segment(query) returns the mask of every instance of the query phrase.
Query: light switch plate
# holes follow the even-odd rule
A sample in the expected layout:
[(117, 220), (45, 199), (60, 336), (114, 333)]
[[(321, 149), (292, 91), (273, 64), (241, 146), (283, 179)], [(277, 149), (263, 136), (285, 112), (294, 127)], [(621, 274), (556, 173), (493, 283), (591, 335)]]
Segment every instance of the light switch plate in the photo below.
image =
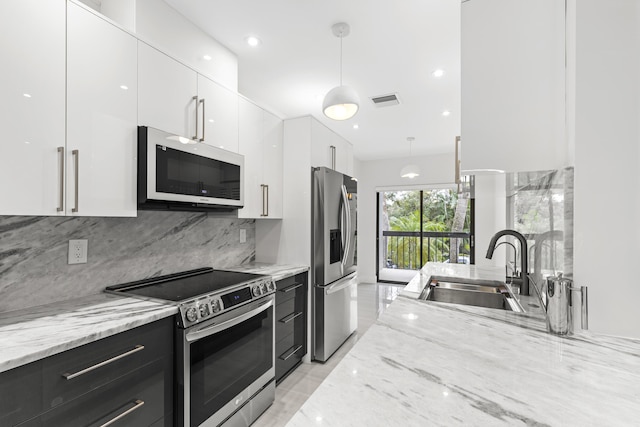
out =
[(246, 235), (246, 229), (240, 229), (240, 243), (246, 243), (247, 238)]
[(84, 239), (80, 239), (76, 240), (69, 240), (68, 255), (68, 264), (80, 264), (87, 263), (88, 240)]

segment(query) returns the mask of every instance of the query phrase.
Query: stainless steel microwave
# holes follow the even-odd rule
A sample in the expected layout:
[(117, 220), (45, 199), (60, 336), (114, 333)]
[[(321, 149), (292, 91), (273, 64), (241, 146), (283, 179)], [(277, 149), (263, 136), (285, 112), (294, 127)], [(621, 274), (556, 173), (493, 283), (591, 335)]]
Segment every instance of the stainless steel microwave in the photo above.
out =
[(138, 126), (138, 209), (166, 209), (203, 211), (210, 210), (233, 210), (244, 207), (243, 177), (244, 171), (244, 157), (238, 154), (145, 126)]

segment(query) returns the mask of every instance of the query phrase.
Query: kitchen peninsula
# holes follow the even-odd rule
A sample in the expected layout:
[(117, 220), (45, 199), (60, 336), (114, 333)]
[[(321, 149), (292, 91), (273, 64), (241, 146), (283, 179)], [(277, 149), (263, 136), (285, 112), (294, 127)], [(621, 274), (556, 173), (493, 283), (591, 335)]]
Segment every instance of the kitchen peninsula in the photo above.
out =
[(598, 425), (636, 425), (640, 411), (640, 341), (599, 335), (586, 332), (563, 338), (546, 333), (543, 313), (517, 313), (477, 307), (418, 301), (417, 297), (432, 275), (495, 279), (499, 271), (472, 266), (428, 263), (407, 286), (401, 295), (363, 336), (289, 422), (288, 427), (317, 425), (326, 426), (508, 425), (571, 426)]

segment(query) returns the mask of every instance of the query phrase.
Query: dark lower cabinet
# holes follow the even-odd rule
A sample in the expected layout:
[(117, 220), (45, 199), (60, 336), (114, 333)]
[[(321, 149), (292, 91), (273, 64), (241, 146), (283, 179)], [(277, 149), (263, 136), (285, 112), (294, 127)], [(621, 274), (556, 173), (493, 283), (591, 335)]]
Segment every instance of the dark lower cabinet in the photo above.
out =
[(276, 384), (280, 382), (298, 366), (307, 352), (307, 282), (308, 273), (303, 273), (276, 282), (277, 287), (276, 298), (276, 318), (275, 337), (276, 345), (275, 354)]
[[(34, 363), (0, 374), (0, 388), (2, 395), (0, 402), (0, 425), (25, 427), (88, 426), (172, 426), (174, 365), (173, 351), (174, 347), (173, 318), (167, 318), (55, 355)], [(23, 394), (22, 398), (5, 400), (5, 387), (11, 387), (11, 379), (21, 374), (27, 375), (25, 383), (19, 384), (17, 389)], [(22, 400), (32, 403), (30, 407), (16, 403)]]

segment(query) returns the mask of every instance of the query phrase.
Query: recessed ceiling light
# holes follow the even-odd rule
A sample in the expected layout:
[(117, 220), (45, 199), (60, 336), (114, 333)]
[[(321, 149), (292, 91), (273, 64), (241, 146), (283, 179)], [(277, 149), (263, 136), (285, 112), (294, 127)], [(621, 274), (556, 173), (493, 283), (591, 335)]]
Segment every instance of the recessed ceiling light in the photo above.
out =
[(353, 129), (359, 129), (359, 125), (358, 124), (354, 124), (353, 127)]
[(432, 72), (433, 77), (439, 78), (443, 76), (444, 74), (444, 70), (440, 69), (437, 69)]
[(27, 93), (24, 93), (23, 96), (27, 98), (31, 98), (31, 95)]
[(208, 119), (208, 122), (213, 123), (216, 121), (213, 119)]
[(247, 44), (252, 47), (256, 47), (261, 44), (261, 40), (254, 36), (247, 36), (246, 39)]
[(444, 110), (442, 113), (443, 117), (444, 115), (445, 117), (450, 115), (452, 113), (448, 110)]
[(204, 55), (203, 58), (204, 60), (208, 61), (212, 60), (212, 57), (209, 55)]
[(224, 146), (222, 145), (218, 146), (222, 149), (224, 149)]
[(29, 145), (30, 143), (30, 141), (24, 141), (25, 144)]
[(128, 90), (128, 86), (124, 85), (122, 85), (119, 87), (123, 90)]

